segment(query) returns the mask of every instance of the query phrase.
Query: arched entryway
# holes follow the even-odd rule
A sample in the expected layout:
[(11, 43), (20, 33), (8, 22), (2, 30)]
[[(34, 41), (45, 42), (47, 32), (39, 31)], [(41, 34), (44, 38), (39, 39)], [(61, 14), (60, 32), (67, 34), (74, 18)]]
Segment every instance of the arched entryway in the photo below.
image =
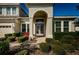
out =
[(35, 36), (45, 36), (46, 34), (46, 25), (47, 17), (47, 13), (45, 11), (39, 10), (41, 11), (37, 11), (34, 15), (33, 20), (34, 24), (34, 28)]

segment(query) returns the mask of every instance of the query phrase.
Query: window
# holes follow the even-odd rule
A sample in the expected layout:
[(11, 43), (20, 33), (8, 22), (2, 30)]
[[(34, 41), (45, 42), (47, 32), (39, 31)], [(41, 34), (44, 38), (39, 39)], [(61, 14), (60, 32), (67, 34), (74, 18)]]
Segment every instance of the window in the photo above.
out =
[(7, 7), (7, 15), (10, 15), (11, 13), (11, 8), (9, 7)]
[(64, 21), (64, 32), (68, 32), (69, 30), (69, 22), (68, 21)]
[(12, 13), (13, 15), (16, 14), (16, 7), (13, 7), (12, 9)]
[(29, 24), (24, 24), (23, 22), (22, 27), (22, 32), (29, 32)]
[(27, 24), (27, 32), (29, 32), (29, 24)]
[(22, 24), (22, 32), (26, 32), (26, 24)]
[(2, 14), (2, 7), (0, 7), (0, 14)]
[(54, 31), (58, 32), (61, 32), (61, 21), (56, 21), (55, 24), (56, 30)]

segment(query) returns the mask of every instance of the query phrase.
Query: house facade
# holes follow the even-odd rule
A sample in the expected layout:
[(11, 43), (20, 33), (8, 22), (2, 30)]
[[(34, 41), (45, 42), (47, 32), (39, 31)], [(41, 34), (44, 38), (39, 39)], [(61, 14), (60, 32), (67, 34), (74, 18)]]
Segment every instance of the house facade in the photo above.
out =
[(72, 32), (79, 31), (79, 27), (76, 25), (78, 25), (76, 20), (78, 19), (78, 16), (54, 16), (53, 14), (54, 10), (53, 12), (53, 6), (54, 8), (53, 4), (45, 3), (47, 4), (39, 4), (41, 3), (37, 4), (30, 4), (32, 3), (24, 4), (28, 7), (29, 11), (29, 15), (28, 17), (24, 17), (20, 16), (22, 14), (20, 10), (19, 4), (14, 4), (15, 3), (11, 4), (0, 4), (0, 37), (4, 37), (4, 34), (12, 33), (17, 32), (29, 32), (29, 37), (31, 38), (38, 37), (53, 38), (53, 32)]

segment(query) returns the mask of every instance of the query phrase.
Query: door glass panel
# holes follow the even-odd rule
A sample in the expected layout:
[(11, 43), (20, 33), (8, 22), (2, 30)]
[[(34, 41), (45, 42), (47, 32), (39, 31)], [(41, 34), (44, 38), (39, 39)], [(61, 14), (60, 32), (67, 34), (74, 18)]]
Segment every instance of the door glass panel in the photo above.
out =
[(44, 31), (44, 24), (41, 24), (41, 32), (43, 35)]
[(35, 29), (36, 35), (44, 35), (44, 19), (37, 19), (36, 22), (35, 26), (36, 30)]
[(38, 24), (36, 24), (36, 33), (39, 34), (39, 29), (40, 29)]
[(44, 34), (44, 24), (36, 24), (36, 34)]

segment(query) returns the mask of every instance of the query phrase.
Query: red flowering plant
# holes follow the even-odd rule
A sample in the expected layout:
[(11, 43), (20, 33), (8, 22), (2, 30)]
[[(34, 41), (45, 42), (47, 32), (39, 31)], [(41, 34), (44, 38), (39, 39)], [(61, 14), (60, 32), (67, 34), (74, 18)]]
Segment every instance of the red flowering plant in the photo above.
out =
[(24, 38), (29, 38), (29, 32), (23, 32), (23, 35), (26, 37)]

